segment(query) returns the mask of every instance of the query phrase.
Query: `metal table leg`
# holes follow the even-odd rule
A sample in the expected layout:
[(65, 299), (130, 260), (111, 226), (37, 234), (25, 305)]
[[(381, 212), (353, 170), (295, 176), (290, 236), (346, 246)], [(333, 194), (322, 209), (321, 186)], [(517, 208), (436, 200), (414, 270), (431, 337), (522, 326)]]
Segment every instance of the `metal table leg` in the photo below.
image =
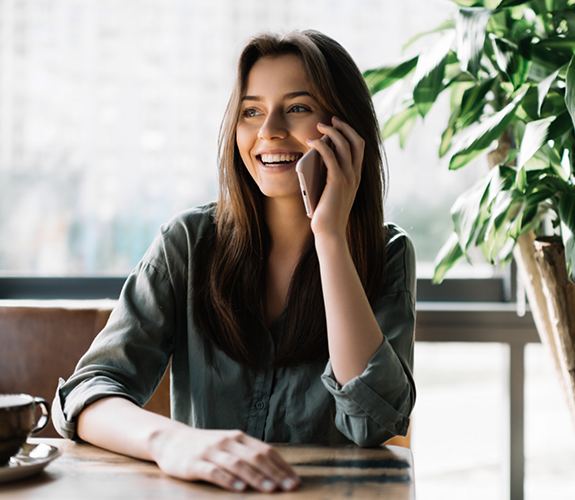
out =
[(524, 500), (524, 478), (525, 468), (524, 445), (524, 351), (525, 344), (510, 342), (509, 347), (509, 356), (507, 393), (507, 435), (505, 439), (506, 451), (504, 455), (504, 483), (505, 493), (503, 497), (512, 500)]

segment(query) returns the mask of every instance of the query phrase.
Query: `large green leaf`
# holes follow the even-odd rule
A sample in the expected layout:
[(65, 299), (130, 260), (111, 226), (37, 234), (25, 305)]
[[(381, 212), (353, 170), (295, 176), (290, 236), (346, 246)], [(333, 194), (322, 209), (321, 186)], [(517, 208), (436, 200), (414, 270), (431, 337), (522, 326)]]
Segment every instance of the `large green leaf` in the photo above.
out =
[(487, 23), (494, 10), (478, 7), (471, 7), (469, 8), (461, 8), (456, 17), (457, 47), (457, 55), (460, 62), (461, 71), (468, 71), (476, 77), (479, 71), (484, 42)]
[(542, 202), (547, 200), (557, 193), (553, 190), (552, 190), (544, 186), (540, 186), (537, 190), (526, 196), (525, 202), (526, 206), (530, 207), (537, 206)]
[(482, 179), (459, 196), (452, 207), (451, 212), (454, 229), (459, 238), (459, 243), (464, 253), (471, 246), (477, 229), (482, 225), (485, 214), (485, 200), (488, 187), (491, 180), (492, 174), (490, 173), (486, 178)]
[(498, 229), (501, 228), (508, 215), (511, 206), (511, 202), (513, 197), (513, 191), (507, 190), (501, 190), (498, 194), (492, 203), (490, 209), (490, 215), (493, 222), (494, 227)]
[(531, 66), (530, 39), (522, 40), (519, 45), (503, 38), (490, 34), (490, 38), (493, 51), (494, 59), (501, 72), (505, 73), (515, 89), (519, 88), (525, 82)]
[(502, 259), (507, 259), (507, 253), (513, 248), (506, 248), (510, 246), (509, 239), (519, 232), (521, 223), (521, 218), (524, 208), (524, 201), (525, 197), (517, 191), (501, 191), (490, 208), (489, 230), (487, 231), (484, 239), (483, 250), (487, 258), (490, 262), (494, 263)]
[(411, 120), (413, 116), (417, 116), (418, 112), (413, 104), (390, 118), (385, 124), (382, 130), (382, 134), (383, 140), (398, 132), (403, 127), (405, 123)]
[(572, 8), (571, 10), (567, 11), (564, 12), (564, 16), (567, 22), (568, 28), (568, 32), (575, 33), (575, 12)]
[(528, 3), (532, 0), (502, 0), (500, 4), (499, 4), (497, 8), (500, 9), (524, 4)]
[(389, 119), (385, 124), (382, 131), (382, 138), (385, 139), (394, 134), (398, 133), (400, 141), (400, 147), (403, 148), (406, 139), (413, 126), (414, 125), (419, 114), (418, 109), (412, 104)]
[(455, 132), (455, 123), (460, 111), (459, 107), (453, 110), (453, 111), (449, 119), (448, 124), (441, 137), (441, 141), (439, 149), (439, 157), (442, 158), (451, 146), (451, 140)]
[(443, 89), (443, 78), (445, 70), (445, 57), (432, 71), (418, 82), (413, 91), (413, 98), (419, 114), (423, 117), (428, 113), (433, 105), (436, 101), (438, 96)]
[(525, 96), (517, 110), (516, 114), (518, 118), (526, 122), (531, 121), (537, 120), (541, 117), (538, 111), (538, 96), (537, 87), (531, 86), (528, 90)]
[(557, 116), (550, 126), (548, 134), (548, 140), (555, 140), (559, 138), (569, 131), (573, 130), (573, 125), (570, 116), (568, 112), (564, 111)]
[(566, 9), (568, 4), (568, 0), (546, 0), (547, 5), (547, 9), (552, 12), (555, 11)]
[(489, 78), (470, 88), (465, 91), (461, 99), (461, 110), (454, 126), (459, 129), (464, 128), (478, 119), (486, 103), (485, 97), (493, 85), (495, 78)]
[(485, 201), (488, 206), (490, 206), (499, 193), (502, 191), (511, 189), (516, 178), (517, 172), (516, 168), (503, 165), (499, 165), (490, 170), (489, 175), (489, 188), (487, 193), (487, 197)]
[(451, 159), (449, 168), (453, 170), (460, 168), (477, 156), (491, 145), (493, 141), (497, 140), (514, 118), (515, 111), (525, 95), (525, 91), (523, 91), (511, 102), (500, 111), (490, 116), (473, 129), (469, 130), (460, 137), (458, 147), (454, 147), (454, 153)]
[(425, 116), (435, 102), (439, 94), (443, 89), (443, 78), (445, 71), (447, 56), (452, 46), (455, 35), (455, 30), (448, 30), (433, 44), (428, 47), (419, 57), (415, 71), (413, 98), (421, 116)]
[(528, 181), (536, 185), (539, 183), (547, 184), (552, 183), (557, 186), (558, 190), (562, 192), (568, 190), (567, 186), (569, 182), (569, 175), (562, 164), (562, 159), (556, 149), (548, 144), (544, 144), (533, 156), (527, 163), (525, 167), (528, 171), (535, 172), (539, 177), (535, 180)]
[[(541, 111), (541, 117), (556, 116), (562, 113), (567, 111), (565, 100), (565, 96), (554, 89), (551, 89), (548, 93), (547, 97), (544, 102)], [(539, 118), (538, 115), (534, 120)]]
[(572, 119), (574, 125), (575, 127), (575, 55), (569, 63), (566, 76), (565, 101), (567, 109)]
[(558, 69), (539, 83), (537, 87), (538, 99), (538, 115), (541, 116), (541, 109), (544, 101), (547, 95), (552, 84), (553, 84), (562, 68), (558, 68)]
[[(538, 179), (541, 185), (552, 189), (556, 192), (564, 193), (569, 191), (569, 183), (561, 177), (557, 175), (553, 172), (553, 174), (549, 174), (545, 173)], [(549, 171), (552, 171), (550, 168)]]
[(514, 55), (518, 53), (519, 47), (516, 43), (503, 37), (497, 36), (490, 33), (489, 35), (492, 45), (496, 62), (502, 72), (508, 73)]
[(517, 233), (517, 237), (529, 231), (535, 230), (540, 224), (543, 219), (549, 212), (549, 205), (545, 203), (540, 203), (540, 204), (532, 206), (527, 207), (522, 215), (521, 224), (519, 232)]
[(546, 161), (551, 168), (552, 175), (553, 175), (561, 179), (567, 184), (569, 180), (569, 173), (565, 171), (565, 170), (562, 164), (562, 158), (556, 149), (556, 148), (547, 143), (540, 148), (535, 155), (536, 156)]
[(575, 37), (571, 36), (571, 37), (558, 36), (556, 37), (552, 37), (541, 40), (540, 45), (544, 47), (549, 49), (553, 49), (557, 51), (561, 51), (575, 53)]
[[(460, 72), (458, 68), (458, 71), (456, 81), (450, 82), (445, 86), (450, 86), (450, 109), (453, 113), (456, 109), (461, 110), (461, 102), (465, 93), (468, 89), (476, 86), (476, 81), (470, 77), (465, 73)], [(468, 78), (468, 81), (457, 81), (458, 77)]]
[(536, 79), (538, 81), (550, 74), (558, 68), (568, 63), (572, 56), (571, 50), (559, 50), (548, 47), (542, 41), (538, 43), (533, 43), (531, 48), (532, 52), (532, 58), (535, 66), (533, 74), (534, 78), (540, 71), (543, 75)]
[(416, 56), (395, 66), (387, 66), (375, 69), (368, 70), (363, 73), (364, 77), (372, 95), (374, 95), (382, 90), (392, 85), (406, 76), (416, 67), (418, 60), (418, 56)]
[(566, 261), (570, 272), (573, 276), (575, 269), (575, 191), (571, 191), (562, 195), (559, 205), (559, 215), (561, 222), (561, 233), (565, 251)]
[(522, 232), (522, 227), (526, 224), (528, 220), (532, 220), (537, 212), (537, 207), (527, 207), (526, 205), (522, 205), (517, 217), (511, 225), (508, 231), (509, 236), (515, 240)]
[(452, 156), (449, 165), (449, 170), (457, 170), (461, 168), (477, 158), (484, 153), (487, 147), (483, 149), (469, 148), (464, 150)]
[(526, 124), (524, 135), (521, 143), (518, 164), (519, 168), (523, 167), (530, 158), (547, 142), (549, 129), (551, 124), (555, 119), (554, 116), (531, 122)]
[(512, 66), (508, 70), (508, 74), (512, 83), (513, 83), (515, 89), (520, 88), (527, 80), (532, 63), (531, 44), (531, 37), (519, 40), (519, 51), (512, 62)]
[(525, 168), (522, 167), (518, 169), (517, 174), (515, 185), (516, 185), (516, 189), (523, 193), (526, 191), (527, 185), (527, 177)]
[(432, 281), (434, 284), (438, 284), (442, 282), (447, 271), (465, 255), (459, 244), (459, 239), (456, 233), (454, 232), (439, 251), (435, 263), (435, 269)]

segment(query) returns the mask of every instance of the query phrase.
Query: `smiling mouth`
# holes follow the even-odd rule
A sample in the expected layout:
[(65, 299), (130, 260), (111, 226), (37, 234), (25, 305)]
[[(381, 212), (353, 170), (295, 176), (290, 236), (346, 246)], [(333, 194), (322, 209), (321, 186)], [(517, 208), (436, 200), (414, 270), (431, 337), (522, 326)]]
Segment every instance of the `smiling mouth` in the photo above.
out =
[(289, 164), (296, 161), (300, 159), (304, 155), (301, 153), (292, 153), (288, 154), (265, 154), (257, 155), (257, 157), (262, 164), (266, 166), (277, 166)]

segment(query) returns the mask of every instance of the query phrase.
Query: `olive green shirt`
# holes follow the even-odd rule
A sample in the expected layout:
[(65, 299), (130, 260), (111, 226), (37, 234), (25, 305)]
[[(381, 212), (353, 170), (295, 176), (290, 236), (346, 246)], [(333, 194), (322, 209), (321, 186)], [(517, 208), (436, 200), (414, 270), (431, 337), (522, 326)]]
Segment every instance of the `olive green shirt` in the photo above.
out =
[(397, 434), (406, 435), (415, 398), (415, 385), (412, 377), (415, 317), (415, 254), (409, 236), (394, 224), (386, 224), (387, 273), (373, 312), (384, 336), (383, 343), (361, 375), (341, 387), (334, 378), (329, 361), (277, 369), (273, 369), (274, 341), (281, 333), (285, 311), (265, 337), (267, 357), (265, 366), (257, 372), (233, 360), (211, 344), (198, 330), (192, 313), (193, 253), (199, 238), (213, 230), (215, 203), (180, 214), (164, 225), (139, 264), (127, 279), (118, 302), (106, 326), (80, 361), (73, 375), (66, 381), (61, 380), (53, 406), (54, 425), (62, 436), (76, 440), (76, 418), (85, 406), (103, 397), (118, 396), (126, 398), (141, 406), (147, 402), (162, 378), (171, 357), (171, 417), (200, 429), (239, 429), (266, 442), (317, 443), (332, 444), (354, 442), (361, 446), (379, 445)]

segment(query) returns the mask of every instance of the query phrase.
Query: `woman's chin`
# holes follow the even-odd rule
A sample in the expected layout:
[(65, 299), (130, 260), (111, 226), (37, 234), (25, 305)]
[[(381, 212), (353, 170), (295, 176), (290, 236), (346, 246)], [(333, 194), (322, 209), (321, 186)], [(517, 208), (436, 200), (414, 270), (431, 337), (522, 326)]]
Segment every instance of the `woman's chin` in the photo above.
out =
[(278, 189), (270, 188), (259, 188), (266, 199), (284, 203), (297, 204), (301, 204), (302, 209), (305, 209), (303, 202), (302, 195), (298, 185), (295, 190)]

